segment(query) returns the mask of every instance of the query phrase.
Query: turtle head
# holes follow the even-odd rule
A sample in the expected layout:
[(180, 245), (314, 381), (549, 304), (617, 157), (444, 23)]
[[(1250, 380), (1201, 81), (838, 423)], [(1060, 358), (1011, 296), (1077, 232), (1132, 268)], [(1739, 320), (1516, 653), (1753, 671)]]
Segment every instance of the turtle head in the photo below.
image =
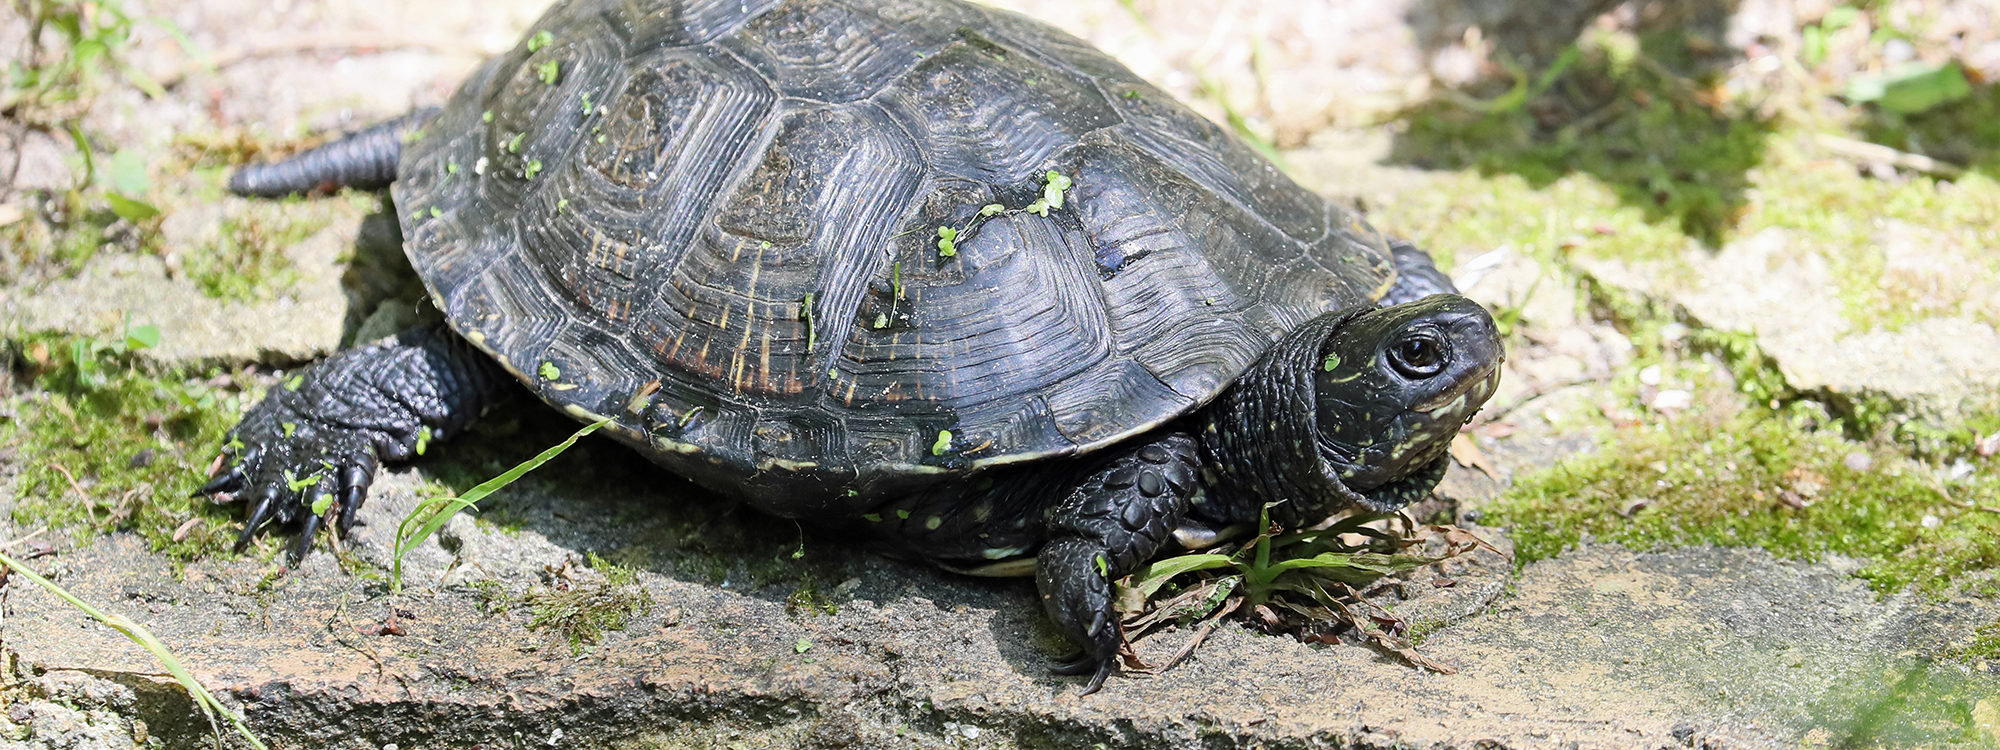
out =
[(1504, 354), (1493, 318), (1480, 305), (1458, 295), (1438, 294), (1407, 303), (1373, 309), (1346, 320), (1322, 341), (1314, 373), (1318, 450), (1330, 471), (1377, 510), (1400, 508), (1428, 493), (1445, 471), (1449, 442), (1495, 391)]

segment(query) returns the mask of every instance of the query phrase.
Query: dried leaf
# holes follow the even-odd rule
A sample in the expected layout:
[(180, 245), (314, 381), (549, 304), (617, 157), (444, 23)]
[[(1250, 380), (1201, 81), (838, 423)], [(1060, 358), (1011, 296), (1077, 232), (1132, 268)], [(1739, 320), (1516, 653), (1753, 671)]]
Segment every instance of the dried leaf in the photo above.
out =
[(1453, 460), (1462, 466), (1476, 469), (1496, 480), (1501, 478), (1501, 473), (1491, 462), (1472, 436), (1465, 434), (1456, 435), (1449, 445), (1449, 453)]

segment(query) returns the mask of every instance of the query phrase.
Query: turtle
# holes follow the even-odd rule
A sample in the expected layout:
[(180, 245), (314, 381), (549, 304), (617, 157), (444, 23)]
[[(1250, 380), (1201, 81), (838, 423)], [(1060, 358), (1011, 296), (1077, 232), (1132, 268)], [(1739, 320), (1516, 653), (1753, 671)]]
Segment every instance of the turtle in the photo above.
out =
[(520, 390), (607, 433), (668, 471), (773, 515), (862, 532), (883, 549), (967, 574), (1033, 576), (1048, 618), (1080, 651), (1052, 667), (1099, 690), (1124, 643), (1113, 608), (1114, 582), (1162, 554), (1214, 546), (1260, 521), (1298, 529), (1347, 510), (1394, 511), (1429, 493), (1447, 468), (1447, 444), (1495, 390), (1505, 352), (1493, 320), (1412, 244), (1383, 235), (1350, 208), (1299, 185), (1244, 142), (1081, 40), (1024, 16), (956, 0), (563, 0), (544, 13), (516, 46), (479, 67), (447, 100), (275, 163), (244, 166), (230, 188), (249, 196), (388, 188), (412, 265), (439, 319), (329, 356), (273, 387), (233, 428), (205, 492), (249, 500), (239, 548), (265, 527), (292, 530), (295, 563), (326, 525), (349, 531), (377, 470), (460, 435), (485, 411), (518, 408)]

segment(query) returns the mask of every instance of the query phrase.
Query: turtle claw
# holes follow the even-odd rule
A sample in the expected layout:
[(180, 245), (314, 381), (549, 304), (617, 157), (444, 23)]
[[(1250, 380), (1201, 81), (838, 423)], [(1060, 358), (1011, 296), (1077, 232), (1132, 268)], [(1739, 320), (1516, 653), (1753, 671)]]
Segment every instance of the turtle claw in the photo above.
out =
[(1050, 671), (1055, 674), (1063, 676), (1075, 676), (1085, 674), (1096, 668), (1100, 662), (1083, 652), (1079, 652), (1069, 658), (1057, 660), (1051, 663)]
[(1084, 682), (1084, 691), (1077, 696), (1088, 696), (1104, 687), (1104, 679), (1112, 674), (1112, 661), (1107, 658), (1093, 658), (1088, 654), (1076, 654), (1076, 656), (1050, 664), (1047, 669), (1066, 678), (1088, 674), (1091, 682)]
[(373, 453), (361, 453), (344, 465), (339, 474), (339, 493), (337, 497), (337, 513), (336, 530), (340, 536), (345, 537), (356, 523), (358, 512), (365, 500), (375, 472), (378, 467), (378, 462)]
[(188, 496), (193, 497), (213, 496), (219, 494), (233, 494), (242, 489), (247, 480), (245, 475), (238, 464), (229, 466), (224, 470), (214, 476), (205, 484)]
[(1097, 669), (1086, 684), (1083, 690), (1079, 693), (1079, 697), (1090, 695), (1100, 690), (1113, 668), (1113, 660), (1106, 659), (1098, 664)]
[(324, 516), (309, 513), (298, 535), (294, 540), (288, 557), (289, 563), (293, 566), (297, 566), (311, 550), (317, 535), (324, 522)]
[(239, 553), (246, 549), (250, 542), (266, 521), (270, 519), (281, 500), (276, 487), (267, 486), (248, 516), (233, 550)]

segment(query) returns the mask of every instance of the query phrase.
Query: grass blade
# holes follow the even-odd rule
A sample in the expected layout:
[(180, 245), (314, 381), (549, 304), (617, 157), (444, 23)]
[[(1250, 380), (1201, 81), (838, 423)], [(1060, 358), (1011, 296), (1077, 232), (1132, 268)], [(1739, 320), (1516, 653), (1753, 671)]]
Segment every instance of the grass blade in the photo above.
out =
[(1169, 558), (1152, 563), (1135, 576), (1132, 587), (1149, 597), (1170, 579), (1189, 572), (1233, 566), (1234, 562), (1228, 555), (1211, 554), (1191, 554)]
[(218, 713), (228, 720), (246, 741), (259, 750), (268, 750), (266, 745), (247, 727), (240, 716), (219, 702), (150, 631), (123, 616), (102, 611), (38, 574), (10, 556), (0, 553), (0, 563), (106, 626), (116, 630), (153, 655), (184, 688), (213, 724)]
[(454, 498), (429, 498), (423, 502), (399, 523), (394, 547), (391, 580), (392, 590), (400, 592), (402, 585), (402, 564), (406, 555), (434, 534), (454, 515), (463, 510), (473, 509), (476, 503), (558, 456), (584, 437), (611, 422), (611, 418), (605, 418), (581, 428), (563, 441), (528, 460)]

